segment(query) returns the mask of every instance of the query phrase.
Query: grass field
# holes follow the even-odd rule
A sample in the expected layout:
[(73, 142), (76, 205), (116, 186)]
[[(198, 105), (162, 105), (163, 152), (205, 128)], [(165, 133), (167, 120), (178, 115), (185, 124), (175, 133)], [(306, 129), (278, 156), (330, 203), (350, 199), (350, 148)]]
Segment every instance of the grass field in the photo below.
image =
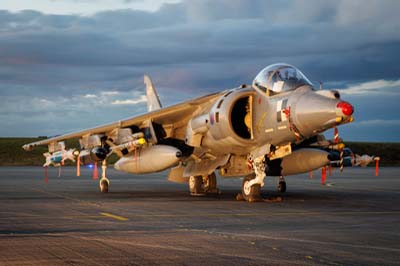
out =
[[(0, 138), (0, 166), (42, 166), (45, 160), (43, 155), (47, 150), (47, 146), (37, 147), (29, 153), (21, 148), (24, 144), (39, 140), (39, 138)], [(346, 146), (350, 147), (355, 153), (362, 154), (376, 155), (381, 157), (381, 161), (380, 165), (385, 166), (400, 166), (400, 143), (373, 143), (351, 142), (347, 142)], [(79, 148), (78, 140), (68, 140), (65, 145), (69, 148)], [(111, 163), (115, 162), (116, 159), (114, 155), (109, 161)], [(66, 164), (72, 165), (71, 161), (66, 163)]]

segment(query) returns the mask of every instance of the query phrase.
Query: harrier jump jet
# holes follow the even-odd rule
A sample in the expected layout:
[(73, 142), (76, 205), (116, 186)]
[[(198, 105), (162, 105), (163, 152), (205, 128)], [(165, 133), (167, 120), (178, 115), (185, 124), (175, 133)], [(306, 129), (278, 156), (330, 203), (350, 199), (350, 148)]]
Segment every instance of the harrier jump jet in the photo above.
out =
[(255, 78), (252, 85), (245, 85), (184, 102), (173, 106), (162, 108), (156, 91), (149, 77), (145, 76), (144, 81), (147, 87), (148, 113), (96, 127), (27, 144), (22, 147), (26, 150), (30, 150), (39, 145), (48, 145), (50, 154), (60, 151), (64, 139), (79, 138), (81, 150), (75, 153), (79, 164), (94, 162), (102, 162), (102, 177), (100, 181), (101, 192), (108, 192), (110, 182), (106, 175), (106, 158), (114, 152), (120, 159), (114, 164), (115, 169), (134, 174), (143, 174), (170, 169), (167, 180), (187, 183), (192, 195), (218, 192), (215, 170), (223, 177), (244, 177), (242, 185), (242, 195), (245, 200), (252, 201), (260, 199), (261, 188), (267, 176), (280, 176), (279, 187), (280, 191), (286, 191), (284, 176), (307, 172), (329, 164), (328, 152), (305, 144), (325, 130), (353, 121), (353, 106), (342, 99), (337, 91), (315, 89), (310, 81), (296, 67), (286, 64), (274, 64), (263, 69)]

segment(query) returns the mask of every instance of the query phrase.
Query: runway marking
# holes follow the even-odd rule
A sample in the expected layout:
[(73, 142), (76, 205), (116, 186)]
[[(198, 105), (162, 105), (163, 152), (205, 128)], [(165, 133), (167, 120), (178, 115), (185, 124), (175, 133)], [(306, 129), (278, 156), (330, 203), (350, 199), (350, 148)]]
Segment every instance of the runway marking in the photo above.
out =
[(128, 218), (116, 215), (104, 212), (99, 213), (104, 216), (108, 217), (121, 221), (126, 221), (130, 220)]
[(287, 128), (287, 126), (280, 126), (279, 125), (278, 130), (283, 130)]

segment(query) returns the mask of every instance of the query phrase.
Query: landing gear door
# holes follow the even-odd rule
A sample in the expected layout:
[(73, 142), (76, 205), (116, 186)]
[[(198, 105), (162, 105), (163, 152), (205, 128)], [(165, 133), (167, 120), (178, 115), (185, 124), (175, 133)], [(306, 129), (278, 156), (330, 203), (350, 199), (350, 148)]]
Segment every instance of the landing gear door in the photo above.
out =
[(257, 94), (249, 98), (250, 102), (251, 100), (252, 121), (252, 127), (251, 134), (252, 138), (259, 139), (260, 137), (263, 138), (265, 134), (265, 122), (267, 118), (267, 113), (265, 109), (265, 101), (261, 95)]
[(253, 120), (254, 122), (253, 113), (253, 96), (249, 96), (248, 99), (248, 103), (246, 107), (246, 111), (247, 113), (245, 117), (245, 123), (247, 126), (251, 136), (251, 139), (254, 139), (254, 127)]

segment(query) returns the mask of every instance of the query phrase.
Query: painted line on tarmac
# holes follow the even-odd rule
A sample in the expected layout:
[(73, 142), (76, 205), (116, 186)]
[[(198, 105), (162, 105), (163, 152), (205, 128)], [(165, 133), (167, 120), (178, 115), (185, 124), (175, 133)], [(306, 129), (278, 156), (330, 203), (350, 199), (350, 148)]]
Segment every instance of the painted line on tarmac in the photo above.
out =
[(128, 221), (129, 219), (125, 217), (112, 214), (104, 212), (100, 212), (101, 215), (115, 219), (121, 221)]

